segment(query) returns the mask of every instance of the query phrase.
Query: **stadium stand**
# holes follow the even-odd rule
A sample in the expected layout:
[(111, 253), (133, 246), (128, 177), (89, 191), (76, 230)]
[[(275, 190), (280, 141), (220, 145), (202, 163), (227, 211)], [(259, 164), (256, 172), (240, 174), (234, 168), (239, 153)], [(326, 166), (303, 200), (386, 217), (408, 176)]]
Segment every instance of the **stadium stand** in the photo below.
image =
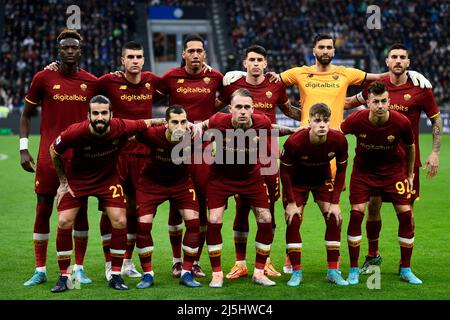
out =
[[(230, 65), (224, 65), (221, 71), (241, 69), (240, 59), (244, 48), (255, 42), (267, 48), (271, 63), (268, 68), (277, 72), (309, 63), (308, 56), (311, 52), (311, 43), (313, 35), (318, 32), (331, 32), (336, 38), (337, 54), (342, 55), (357, 55), (363, 53), (370, 56), (370, 72), (384, 71), (384, 54), (388, 46), (394, 42), (402, 42), (411, 50), (412, 62), (411, 69), (419, 71), (428, 77), (433, 83), (436, 101), (441, 106), (450, 104), (450, 98), (448, 90), (450, 70), (448, 56), (450, 48), (449, 37), (449, 3), (433, 0), (422, 0), (405, 3), (399, 0), (380, 3), (381, 30), (370, 30), (366, 26), (368, 2), (361, 0), (333, 1), (287, 0), (273, 1), (269, 0), (251, 1), (227, 0), (222, 3), (225, 9), (220, 19), (225, 19), (228, 29), (223, 32), (229, 36), (233, 45), (219, 54), (236, 58), (228, 59)], [(29, 85), (33, 75), (56, 57), (55, 38), (66, 21), (65, 9), (71, 4), (69, 0), (28, 0), (12, 1), (2, 2), (0, 30), (3, 40), (0, 46), (0, 93), (10, 110), (21, 110), (26, 89)], [(208, 1), (178, 0), (149, 0), (145, 1), (106, 0), (80, 3), (84, 21), (81, 32), (85, 39), (84, 55), (81, 67), (98, 76), (120, 68), (120, 48), (125, 41), (132, 40), (137, 33), (137, 4), (180, 6), (203, 10), (207, 9)]]
[[(311, 51), (312, 37), (318, 32), (328, 32), (335, 36), (337, 54), (359, 54), (363, 52), (373, 52), (371, 66), (380, 66), (379, 70), (369, 70), (373, 72), (385, 71), (384, 59), (387, 48), (395, 42), (404, 43), (410, 50), (412, 61), (411, 69), (420, 71), (432, 81), (436, 100), (439, 105), (448, 104), (450, 100), (448, 91), (450, 70), (448, 56), (450, 48), (449, 37), (449, 3), (438, 1), (413, 1), (406, 3), (399, 0), (385, 1), (380, 4), (381, 20), (381, 30), (366, 29), (366, 21), (369, 16), (366, 12), (368, 4), (364, 0), (330, 1), (289, 0), (246, 2), (235, 0), (229, 0), (225, 2), (230, 36), (233, 40), (234, 55), (241, 57), (244, 48), (254, 43), (262, 45), (268, 49), (269, 58), (272, 62), (269, 67), (276, 72), (307, 64), (307, 56)], [(238, 58), (234, 69), (242, 69)]]
[[(20, 110), (23, 106), (25, 91), (29, 86), (34, 74), (56, 58), (56, 37), (66, 24), (66, 8), (73, 3), (67, 0), (22, 0), (20, 1), (6, 1), (4, 13), (4, 21), (3, 40), (0, 49), (0, 82), (1, 92), (6, 100), (6, 104)], [(120, 62), (121, 48), (123, 44), (133, 38), (136, 28), (135, 1), (115, 0), (107, 1), (85, 2), (79, 5), (83, 16), (82, 28), (81, 32), (84, 38), (84, 46), (81, 67), (99, 77), (108, 71), (120, 69)]]

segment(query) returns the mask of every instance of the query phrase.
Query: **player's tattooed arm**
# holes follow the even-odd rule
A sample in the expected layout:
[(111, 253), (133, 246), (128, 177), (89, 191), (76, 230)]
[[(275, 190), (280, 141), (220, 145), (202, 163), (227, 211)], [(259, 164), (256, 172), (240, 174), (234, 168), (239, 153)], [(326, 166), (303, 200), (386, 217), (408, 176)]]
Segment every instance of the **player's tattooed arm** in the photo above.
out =
[(272, 124), (272, 128), (275, 129), (277, 129), (279, 131), (279, 135), (281, 136), (290, 135), (304, 128), (300, 127), (301, 128), (295, 128), (281, 125), (277, 124)]
[(300, 121), (301, 119), (301, 108), (297, 108), (293, 106), (289, 100), (284, 104), (279, 105), (280, 108), (283, 113), (290, 118), (295, 120)]
[(432, 150), (424, 165), (424, 170), (427, 170), (426, 178), (430, 178), (434, 177), (437, 173), (439, 165), (439, 155), (441, 143), (442, 133), (442, 119), (439, 113), (437, 116), (430, 119), (432, 123)]

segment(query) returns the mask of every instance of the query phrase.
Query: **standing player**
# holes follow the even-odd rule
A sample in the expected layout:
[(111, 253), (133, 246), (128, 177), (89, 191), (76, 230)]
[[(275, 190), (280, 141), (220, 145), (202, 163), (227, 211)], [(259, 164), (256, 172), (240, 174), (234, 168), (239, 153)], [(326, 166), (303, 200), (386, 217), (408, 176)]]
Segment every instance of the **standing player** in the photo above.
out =
[[(53, 203), (59, 184), (57, 176), (48, 152), (49, 146), (59, 133), (69, 125), (84, 120), (88, 109), (88, 102), (95, 93), (96, 77), (78, 67), (81, 54), (82, 38), (80, 34), (74, 30), (67, 29), (61, 32), (57, 38), (59, 54), (62, 60), (59, 72), (54, 72), (47, 70), (40, 71), (34, 77), (30, 88), (25, 100), (25, 107), (20, 120), (20, 146), (21, 164), (25, 171), (31, 172), (35, 171), (34, 161), (28, 150), (28, 138), (30, 130), (31, 117), (37, 112), (38, 105), (42, 107), (40, 131), (40, 142), (35, 181), (35, 190), (37, 197), (36, 215), (33, 233), (36, 270), (30, 280), (24, 283), (25, 286), (33, 286), (47, 281), (46, 270), (46, 261), (50, 224), (50, 217), (52, 213)], [(75, 252), (75, 261), (74, 274), (83, 283), (92, 283), (83, 270), (83, 262), (86, 250), (88, 234), (87, 208), (82, 206), (74, 226)], [(70, 153), (62, 159), (66, 161), (69, 157)]]
[[(152, 117), (152, 106), (155, 94), (160, 78), (151, 72), (142, 72), (144, 61), (144, 53), (143, 46), (139, 43), (133, 41), (125, 44), (122, 49), (121, 61), (125, 71), (123, 77), (112, 74), (107, 74), (99, 78), (98, 82), (99, 92), (107, 96), (111, 100), (114, 116), (118, 118), (135, 120), (140, 119), (147, 119)], [(140, 277), (141, 275), (136, 269), (131, 259), (136, 239), (137, 222), (135, 198), (135, 191), (140, 171), (144, 165), (148, 155), (148, 149), (145, 145), (130, 141), (122, 150), (118, 162), (119, 175), (127, 200), (127, 245), (122, 274), (131, 277)], [(100, 222), (100, 227), (106, 263), (106, 277), (109, 281), (111, 269), (111, 257), (109, 253), (109, 246), (111, 238), (111, 224), (105, 213)]]
[[(361, 226), (368, 201), (372, 194), (379, 194), (384, 199), (393, 203), (399, 221), (398, 238), (400, 244), (401, 260), (400, 278), (411, 284), (419, 284), (423, 283), (411, 272), (410, 263), (414, 242), (414, 226), (411, 202), (411, 190), (413, 190), (415, 154), (414, 139), (411, 124), (405, 116), (393, 110), (389, 110), (389, 96), (386, 86), (380, 82), (376, 82), (368, 87), (368, 109), (359, 111), (352, 114), (341, 124), (341, 129), (344, 134), (353, 134), (358, 138), (350, 184), (350, 201), (351, 205), (350, 220), (347, 233), (350, 261), (350, 268), (348, 280), (349, 284), (357, 284), (359, 280), (358, 260), (359, 256), (361, 236)], [(398, 148), (401, 142), (406, 146), (406, 164)]]
[[(245, 50), (245, 56), (243, 64), (247, 71), (246, 76), (229, 85), (224, 87), (221, 91), (217, 104), (222, 107), (229, 104), (232, 96), (233, 92), (240, 88), (244, 88), (250, 91), (253, 96), (255, 114), (264, 114), (269, 117), (272, 123), (276, 123), (276, 106), (278, 105), (284, 114), (296, 120), (300, 120), (300, 110), (292, 106), (287, 96), (285, 87), (281, 82), (273, 83), (269, 81), (269, 76), (264, 76), (264, 71), (267, 66), (267, 54), (266, 49), (258, 45), (252, 45)], [(233, 227), (234, 233), (236, 260), (235, 264), (231, 270), (226, 276), (229, 279), (235, 279), (247, 275), (246, 256), (247, 239), (249, 230), (249, 223), (248, 218), (250, 211), (249, 205), (236, 198), (236, 213)], [(272, 217), (273, 231), (275, 234), (275, 203), (279, 197), (279, 175), (277, 171), (274, 175), (265, 175), (264, 179), (269, 191), (270, 210)], [(268, 257), (264, 271), (266, 275), (277, 277), (282, 275), (275, 268)]]
[[(149, 157), (142, 170), (137, 187), (138, 220), (137, 247), (144, 275), (136, 288), (143, 289), (151, 287), (154, 280), (154, 274), (152, 268), (153, 241), (151, 233), (153, 220), (159, 205), (167, 200), (177, 208), (183, 218), (186, 228), (182, 246), (184, 253), (180, 283), (189, 287), (199, 287), (200, 283), (194, 280), (191, 270), (194, 261), (198, 253), (199, 225), (198, 205), (195, 190), (189, 175), (189, 168), (183, 157), (191, 154), (191, 138), (187, 130), (188, 125), (187, 114), (181, 105), (173, 105), (166, 109), (166, 117), (167, 125), (154, 127), (136, 136), (137, 141), (146, 144), (150, 149)], [(181, 146), (183, 153), (179, 155), (174, 148)]]
[[(112, 261), (112, 277), (108, 284), (112, 289), (123, 290), (128, 289), (121, 277), (121, 270), (126, 247), (126, 221), (125, 200), (122, 187), (117, 172), (117, 159), (121, 149), (132, 135), (144, 130), (152, 124), (152, 120), (134, 120), (112, 119), (111, 102), (104, 96), (99, 95), (92, 98), (89, 103), (88, 120), (71, 125), (59, 135), (50, 147), (50, 154), (60, 182), (57, 195), (57, 203), (59, 218), (56, 244), (60, 276), (57, 283), (52, 292), (59, 293), (71, 288), (71, 283), (67, 273), (70, 262), (72, 250), (71, 230), (75, 219), (81, 206), (86, 203), (89, 196), (97, 196), (100, 205), (104, 207), (112, 223), (111, 251)], [(69, 149), (73, 149), (73, 154), (67, 165), (63, 164), (61, 156)]]
[[(389, 91), (390, 103), (390, 109), (397, 111), (405, 115), (411, 122), (414, 135), (415, 147), (414, 183), (411, 195), (412, 205), (419, 197), (420, 183), (419, 178), (420, 174), (419, 169), (421, 166), (419, 142), (419, 128), (420, 114), (423, 110), (432, 124), (432, 150), (425, 163), (424, 169), (428, 169), (427, 174), (427, 178), (433, 178), (437, 173), (439, 162), (439, 154), (441, 142), (442, 126), (442, 121), (439, 109), (436, 103), (431, 89), (422, 89), (415, 86), (413, 84), (407, 76), (406, 71), (410, 64), (409, 54), (407, 48), (401, 44), (395, 44), (389, 48), (387, 55), (386, 62), (390, 74), (380, 79), (380, 82), (384, 83)], [(382, 201), (381, 197), (370, 197), (370, 202), (368, 206), (368, 216), (366, 222), (366, 228), (368, 240), (368, 254), (364, 263), (361, 269), (361, 273), (367, 272), (371, 265), (381, 265), (382, 259), (379, 253), (378, 240), (382, 225), (380, 212)], [(367, 96), (367, 91), (365, 90), (359, 94), (350, 98), (347, 102), (347, 107), (354, 107), (366, 102)]]
[[(343, 279), (338, 269), (342, 218), (339, 203), (339, 199), (344, 183), (347, 164), (348, 150), (347, 140), (341, 132), (329, 128), (329, 121), (331, 114), (329, 107), (322, 103), (317, 103), (311, 107), (309, 115), (309, 128), (295, 133), (286, 140), (281, 158), (281, 177), (283, 188), (283, 202), (286, 212), (286, 220), (287, 224), (286, 237), (287, 249), (293, 269), (293, 273), (287, 285), (292, 286), (298, 286), (302, 282), (301, 257), (302, 243), (301, 236), (299, 231), (303, 217), (304, 208), (308, 200), (309, 192), (313, 193), (314, 199), (322, 213), (326, 223), (325, 242), (328, 266), (327, 279), (338, 285), (348, 285), (348, 282)], [(334, 157), (337, 162), (337, 169), (334, 181), (331, 176), (330, 161)]]
[[(334, 40), (332, 36), (328, 34), (321, 33), (316, 35), (313, 42), (313, 54), (315, 58), (315, 64), (311, 66), (305, 66), (292, 68), (283, 72), (278, 75), (273, 73), (277, 80), (281, 80), (288, 87), (294, 85), (298, 87), (300, 93), (301, 115), (301, 125), (305, 127), (308, 123), (309, 108), (318, 101), (325, 102), (331, 109), (330, 129), (338, 129), (340, 124), (343, 120), (345, 100), (347, 89), (350, 85), (361, 85), (366, 81), (374, 81), (379, 79), (388, 73), (379, 74), (367, 73), (355, 68), (347, 68), (343, 66), (338, 66), (331, 63), (335, 53)], [(416, 85), (431, 87), (429, 81), (419, 74), (413, 71), (409, 71), (409, 75)], [(240, 72), (234, 72), (224, 76), (224, 84), (229, 83), (242, 76)], [(284, 270), (290, 273), (291, 267), (287, 261)], [(332, 172), (334, 177), (336, 167), (334, 160), (332, 163)]]
[[(271, 218), (267, 188), (264, 182), (259, 161), (253, 163), (249, 160), (258, 153), (257, 146), (252, 146), (250, 141), (261, 139), (260, 130), (270, 131), (272, 127), (270, 119), (264, 115), (253, 114), (254, 105), (252, 95), (248, 90), (241, 88), (233, 93), (229, 109), (231, 114), (218, 113), (200, 124), (203, 129), (209, 128), (218, 130), (220, 134), (216, 138), (221, 145), (218, 149), (215, 160), (209, 173), (207, 195), (209, 212), (207, 234), (207, 243), (213, 274), (209, 287), (219, 288), (223, 286), (223, 273), (220, 260), (223, 246), (221, 232), (224, 211), (229, 197), (237, 194), (240, 198), (251, 206), (255, 213), (257, 223), (256, 244), (256, 259), (254, 273), (252, 279), (255, 283), (267, 286), (276, 285), (264, 273), (264, 269), (273, 238)], [(238, 139), (245, 139), (243, 146), (239, 146)], [(228, 159), (233, 159), (232, 163), (226, 163)], [(223, 155), (222, 159), (217, 158), (219, 154)]]
[[(158, 88), (157, 92), (163, 96), (168, 95), (169, 99), (169, 105), (179, 104), (185, 108), (189, 122), (204, 121), (213, 115), (216, 111), (215, 105), (216, 93), (221, 88), (223, 75), (215, 70), (209, 70), (204, 64), (206, 60), (206, 54), (204, 41), (200, 36), (194, 35), (190, 35), (185, 38), (182, 56), (185, 61), (185, 66), (168, 70), (162, 77), (161, 84)], [(205, 163), (193, 164), (190, 167), (190, 172), (196, 193), (199, 205), (200, 231), (199, 252), (193, 267), (193, 274), (197, 277), (204, 277), (205, 275), (201, 269), (199, 263), (200, 257), (205, 240), (207, 219), (206, 216), (206, 188), (209, 166)], [(183, 225), (182, 224), (182, 219), (177, 209), (172, 206), (169, 215), (169, 232), (173, 255), (173, 260), (172, 275), (180, 278), (182, 267), (181, 250)], [(203, 149), (193, 151), (203, 154)]]

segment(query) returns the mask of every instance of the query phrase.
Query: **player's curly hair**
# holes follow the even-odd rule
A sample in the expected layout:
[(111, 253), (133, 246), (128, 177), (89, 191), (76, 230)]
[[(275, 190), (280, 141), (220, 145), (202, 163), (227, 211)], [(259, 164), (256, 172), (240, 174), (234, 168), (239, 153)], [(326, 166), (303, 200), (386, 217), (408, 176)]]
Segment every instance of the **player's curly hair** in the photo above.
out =
[(72, 29), (64, 29), (59, 35), (57, 38), (57, 40), (58, 44), (61, 40), (68, 38), (73, 38), (79, 40), (81, 45), (83, 38), (76, 30)]

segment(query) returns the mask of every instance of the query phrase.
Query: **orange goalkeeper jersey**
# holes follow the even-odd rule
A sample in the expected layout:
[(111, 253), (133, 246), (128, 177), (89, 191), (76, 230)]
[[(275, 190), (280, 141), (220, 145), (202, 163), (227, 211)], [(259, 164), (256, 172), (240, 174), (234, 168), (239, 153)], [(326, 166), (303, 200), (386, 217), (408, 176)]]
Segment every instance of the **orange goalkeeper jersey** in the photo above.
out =
[(308, 126), (309, 110), (313, 104), (321, 102), (326, 103), (331, 110), (330, 128), (338, 129), (343, 119), (345, 99), (348, 86), (353, 85), (361, 85), (364, 81), (366, 77), (366, 72), (353, 68), (347, 68), (343, 66), (339, 66), (331, 65), (330, 71), (324, 72), (318, 72), (315, 65), (309, 66), (296, 67), (285, 71), (280, 74), (283, 83), (287, 86), (295, 85), (299, 88), (300, 94), (300, 102), (302, 107), (301, 122), (302, 126)]

